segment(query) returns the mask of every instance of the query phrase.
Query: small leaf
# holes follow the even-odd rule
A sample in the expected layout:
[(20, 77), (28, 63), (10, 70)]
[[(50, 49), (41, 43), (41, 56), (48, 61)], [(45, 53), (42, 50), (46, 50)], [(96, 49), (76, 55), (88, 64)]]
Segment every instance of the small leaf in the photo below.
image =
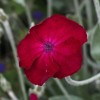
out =
[[(49, 98), (49, 100), (69, 100), (65, 98), (67, 97), (63, 96), (57, 96)], [(70, 100), (83, 100), (83, 99), (77, 96), (72, 95), (68, 95), (70, 96)]]
[(100, 62), (100, 25), (97, 25), (92, 37), (91, 40), (90, 44), (91, 48), (91, 54), (94, 60), (97, 60), (95, 61)]

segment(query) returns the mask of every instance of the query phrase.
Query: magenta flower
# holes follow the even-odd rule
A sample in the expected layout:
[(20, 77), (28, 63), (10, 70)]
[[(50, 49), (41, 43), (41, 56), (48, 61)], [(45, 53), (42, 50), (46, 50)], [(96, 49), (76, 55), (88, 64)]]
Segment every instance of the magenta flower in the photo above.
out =
[(36, 95), (32, 93), (33, 94), (30, 94), (29, 100), (38, 100), (38, 99), (37, 95)]
[(28, 35), (19, 43), (17, 52), (18, 50), (19, 63), (20, 65), (23, 69), (28, 79), (34, 84), (42, 85), (44, 83), (50, 78), (52, 77), (59, 78), (61, 79), (65, 77), (73, 74), (79, 70), (81, 66), (82, 62), (82, 45), (87, 41), (87, 37), (85, 29), (81, 26), (75, 22), (69, 19), (62, 15), (57, 14), (48, 18), (42, 22), (35, 26), (31, 28)]

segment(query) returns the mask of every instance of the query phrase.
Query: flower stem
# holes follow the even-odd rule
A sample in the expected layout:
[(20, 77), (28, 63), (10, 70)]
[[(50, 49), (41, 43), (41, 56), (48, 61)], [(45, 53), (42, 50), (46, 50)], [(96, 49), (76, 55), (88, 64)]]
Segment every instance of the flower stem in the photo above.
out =
[(88, 28), (91, 28), (93, 25), (92, 15), (91, 10), (92, 10), (91, 5), (91, 1), (89, 0), (85, 0), (86, 12), (87, 18)]
[(100, 78), (100, 73), (88, 79), (80, 81), (73, 80), (70, 76), (66, 77), (65, 79), (67, 82), (68, 83), (71, 85), (76, 86), (80, 86), (88, 84)]
[(80, 11), (82, 11), (82, 9), (83, 9), (85, 5), (85, 1), (82, 1), (81, 5), (80, 3)]
[(8, 94), (12, 100), (18, 100), (14, 93), (12, 92), (14, 91), (8, 91)]
[(47, 0), (47, 17), (50, 17), (52, 14), (52, 0)]
[(30, 10), (27, 4), (26, 3), (25, 1), (25, 8), (28, 21), (29, 27), (31, 25), (32, 19)]
[[(86, 61), (87, 57), (87, 49), (85, 44), (83, 47), (83, 63), (84, 67), (83, 68), (83, 72), (84, 78), (88, 75), (86, 74), (87, 72), (87, 59)], [(78, 0), (74, 0), (74, 3), (76, 11), (76, 15), (77, 15), (79, 19), (79, 23), (83, 26), (82, 17), (80, 12), (81, 10), (80, 9)]]
[(54, 79), (57, 84), (67, 99), (68, 100), (70, 100), (70, 97), (68, 93), (65, 89), (62, 84), (59, 80), (55, 78), (56, 79)]
[(83, 25), (82, 18), (80, 12), (80, 10), (78, 0), (74, 0), (74, 2), (76, 14), (79, 19), (79, 23), (82, 25)]
[(100, 23), (100, 5), (99, 0), (93, 0), (96, 12), (98, 20), (99, 25)]
[(100, 70), (100, 64), (92, 61), (88, 56), (87, 60), (88, 64), (92, 66), (91, 67), (95, 68), (96, 69)]
[(24, 100), (27, 100), (27, 97), (25, 87), (23, 78), (21, 70), (19, 66), (17, 57), (16, 48), (13, 36), (12, 37), (12, 32), (10, 28), (10, 26), (8, 20), (6, 20), (2, 22), (3, 25), (7, 34), (8, 38), (10, 42), (13, 53), (15, 61), (16, 67), (17, 73), (18, 71), (19, 80), (21, 87), (23, 95)]

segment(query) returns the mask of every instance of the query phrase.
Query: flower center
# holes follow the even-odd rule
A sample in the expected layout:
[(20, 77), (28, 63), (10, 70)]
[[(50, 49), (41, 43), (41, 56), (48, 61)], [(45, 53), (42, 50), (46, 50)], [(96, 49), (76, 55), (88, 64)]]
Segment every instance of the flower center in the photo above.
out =
[(53, 51), (53, 49), (54, 45), (50, 42), (46, 42), (44, 45), (44, 48), (45, 52), (49, 52)]

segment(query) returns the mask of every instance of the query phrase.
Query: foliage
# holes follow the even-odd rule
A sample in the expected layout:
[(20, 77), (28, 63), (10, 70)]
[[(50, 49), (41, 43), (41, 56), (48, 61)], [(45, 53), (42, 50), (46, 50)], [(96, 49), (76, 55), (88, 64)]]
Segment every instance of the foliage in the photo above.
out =
[[(90, 61), (99, 65), (100, 65), (100, 25), (97, 18), (93, 2), (90, 0), (51, 0), (53, 1), (52, 8), (52, 14), (56, 13), (60, 13), (63, 14), (69, 18), (81, 24), (82, 24), (87, 31), (88, 37), (88, 41), (86, 45), (86, 59), (84, 59), (83, 63), (86, 62), (86, 64), (83, 64), (82, 68), (77, 74), (73, 75), (73, 78), (77, 80), (81, 80), (86, 79), (100, 72), (99, 68), (97, 68), (96, 64), (95, 66), (90, 63), (89, 64), (87, 59), (88, 59), (92, 60)], [(27, 34), (30, 26), (27, 26), (31, 23), (28, 23), (28, 14), (30, 13), (32, 20), (36, 23), (40, 22), (43, 19), (47, 17), (47, 0), (18, 0), (21, 2), (15, 2), (15, 0), (0, 0), (0, 8), (3, 8), (7, 14), (9, 18), (8, 20), (9, 20), (10, 25), (14, 38), (15, 44), (16, 46), (23, 37)], [(4, 63), (6, 67), (4, 72), (3, 73), (4, 77), (9, 81), (15, 94), (19, 99), (19, 100), (23, 100), (22, 92), (21, 89), (18, 77), (18, 73), (16, 69), (15, 68), (15, 63), (10, 44), (7, 36), (3, 26), (2, 26), (0, 22), (0, 30), (2, 30), (2, 36), (0, 32), (0, 63)], [(96, 81), (92, 83), (85, 86), (79, 87), (74, 87), (67, 84), (64, 79), (60, 80), (60, 81), (64, 88), (68, 93), (70, 100), (99, 100), (100, 98), (100, 81), (97, 83)], [(45, 91), (40, 98), (40, 100), (67, 100), (63, 92), (55, 80), (51, 79), (46, 83), (46, 86)], [(25, 76), (23, 76), (25, 81), (25, 87), (27, 94), (28, 97), (29, 93), (29, 88), (34, 88), (34, 85), (30, 84), (27, 80)], [(10, 98), (6, 92), (4, 92), (0, 87), (0, 100), (2, 100), (1, 97)], [(27, 11), (24, 5), (23, 6), (23, 1), (30, 8), (27, 10), (31, 11), (27, 13)], [(78, 6), (75, 6), (75, 2), (77, 5), (77, 1), (79, 2)], [(88, 6), (85, 5), (88, 3)], [(82, 23), (80, 21), (81, 19)], [(92, 24), (92, 25), (89, 24), (93, 23)]]

